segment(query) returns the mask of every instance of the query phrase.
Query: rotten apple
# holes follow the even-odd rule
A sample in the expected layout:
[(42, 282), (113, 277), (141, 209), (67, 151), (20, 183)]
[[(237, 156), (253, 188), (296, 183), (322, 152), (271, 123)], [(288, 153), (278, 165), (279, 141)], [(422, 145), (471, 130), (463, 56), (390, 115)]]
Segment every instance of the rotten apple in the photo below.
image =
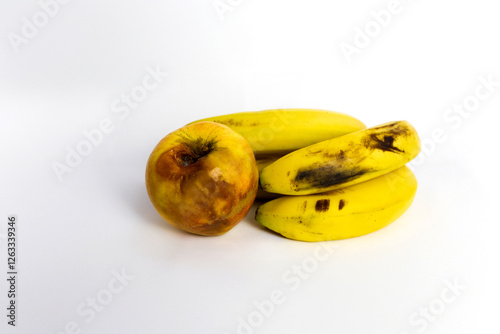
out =
[(146, 186), (150, 200), (160, 215), (170, 224), (185, 231), (200, 235), (220, 235), (226, 233), (245, 217), (255, 198), (258, 186), (258, 168), (251, 147), (243, 137), (225, 125), (211, 122), (202, 122), (187, 125), (169, 134), (160, 141), (152, 152), (148, 160), (146, 170)]

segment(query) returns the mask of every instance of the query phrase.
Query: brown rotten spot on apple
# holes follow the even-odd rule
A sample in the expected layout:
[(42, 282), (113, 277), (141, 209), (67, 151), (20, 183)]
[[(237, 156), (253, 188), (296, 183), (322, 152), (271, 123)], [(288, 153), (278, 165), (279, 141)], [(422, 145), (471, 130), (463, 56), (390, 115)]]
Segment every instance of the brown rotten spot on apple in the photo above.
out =
[[(187, 200), (178, 206), (183, 210), (182, 216), (187, 217), (185, 225), (191, 225), (190, 229), (209, 235), (221, 230), (223, 226), (230, 224), (235, 219), (231, 215), (232, 210), (250, 193), (250, 188), (246, 191), (238, 194), (237, 186), (224, 180), (221, 169), (213, 165), (204, 158), (213, 150), (214, 145), (203, 146), (196, 149), (196, 146), (183, 144), (172, 148), (161, 155), (156, 165), (158, 174), (163, 177), (171, 179), (178, 183), (177, 192)], [(208, 217), (204, 221), (202, 217)]]

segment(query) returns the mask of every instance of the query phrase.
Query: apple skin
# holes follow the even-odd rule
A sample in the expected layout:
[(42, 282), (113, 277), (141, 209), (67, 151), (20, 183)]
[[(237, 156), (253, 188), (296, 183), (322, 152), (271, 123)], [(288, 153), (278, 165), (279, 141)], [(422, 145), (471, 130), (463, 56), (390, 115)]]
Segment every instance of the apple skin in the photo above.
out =
[(258, 186), (258, 168), (251, 147), (243, 137), (225, 125), (212, 122), (202, 122), (187, 125), (169, 134), (160, 141), (152, 152), (148, 160), (146, 170), (146, 186), (150, 200), (157, 211), (168, 223), (184, 231), (200, 235), (212, 236), (226, 233), (245, 217), (255, 199)]

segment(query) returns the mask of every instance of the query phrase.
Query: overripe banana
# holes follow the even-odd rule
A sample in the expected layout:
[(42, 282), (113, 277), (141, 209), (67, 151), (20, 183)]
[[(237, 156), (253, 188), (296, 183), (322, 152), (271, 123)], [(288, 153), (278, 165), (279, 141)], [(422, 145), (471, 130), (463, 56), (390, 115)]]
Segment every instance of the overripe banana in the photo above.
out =
[(224, 124), (242, 135), (249, 143), (255, 154), (284, 154), (318, 142), (333, 138), (366, 128), (362, 122), (351, 116), (337, 112), (313, 109), (274, 109), (255, 112), (243, 112), (207, 118), (198, 121), (210, 121)]
[(382, 176), (351, 186), (321, 194), (300, 196), (285, 196), (269, 201), (258, 208), (256, 214), (256, 220), (266, 227), (288, 238), (303, 241), (320, 241), (344, 239), (364, 235), (383, 228), (401, 216), (410, 206), (416, 193), (417, 185), (416, 178), (409, 168), (405, 166)]
[(420, 141), (416, 131), (407, 121), (399, 121), (384, 124), (314, 144), (296, 151), (289, 153), (263, 169), (260, 174), (260, 185), (264, 191), (288, 195), (300, 195), (320, 193), (344, 187), (366, 181), (394, 170), (403, 166), (415, 157), (420, 151)]

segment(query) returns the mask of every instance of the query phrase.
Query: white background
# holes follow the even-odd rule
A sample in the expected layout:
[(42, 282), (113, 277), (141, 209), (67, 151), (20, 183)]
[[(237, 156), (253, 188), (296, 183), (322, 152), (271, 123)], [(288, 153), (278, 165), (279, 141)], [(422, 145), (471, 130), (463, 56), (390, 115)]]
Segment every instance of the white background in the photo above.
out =
[[(386, 26), (380, 28), (371, 13), (387, 9), (390, 1), (221, 0), (227, 7), (218, 12), (212, 0), (194, 1), (70, 1), (45, 21), (38, 1), (0, 1), (0, 259), (5, 273), (7, 216), (16, 213), (19, 223), (18, 327), (6, 325), (7, 281), (0, 277), (1, 333), (263, 333), (372, 334), (433, 333), (446, 334), (489, 332), (498, 326), (500, 289), (498, 226), (498, 128), (500, 101), (500, 55), (498, 6), (491, 0), (459, 1), (402, 0)], [(184, 233), (164, 223), (149, 202), (144, 184), (145, 162), (156, 143), (168, 133), (198, 118), (234, 112), (289, 107), (323, 108), (351, 114), (370, 126), (401, 119), (409, 120), (419, 131), (425, 150), (413, 166), (420, 186), (412, 208), (396, 222), (373, 234), (354, 239), (323, 244), (334, 249), (329, 253), (322, 249), (320, 260), (315, 256), (322, 244), (289, 241), (260, 227), (253, 218), (255, 206), (241, 223), (221, 237), (200, 237)], [(54, 163), (66, 164), (67, 154), (85, 140), (83, 132), (98, 128), (101, 120), (110, 119), (113, 130), (60, 180), (53, 169)], [(168, 73), (130, 113), (116, 112), (122, 96), (139, 89), (149, 69)], [(472, 111), (462, 115), (448, 109), (466, 102)], [(280, 291), (283, 295), (278, 305), (261, 302)], [(343, 42), (359, 48), (348, 58), (342, 51)], [(122, 287), (114, 277), (122, 270), (129, 278)], [(368, 43), (358, 33), (367, 27), (371, 29)], [(489, 92), (479, 78), (496, 82)], [(35, 20), (39, 26), (35, 32), (25, 27)], [(88, 306), (97, 297), (99, 313)], [(432, 140), (433, 133), (441, 133), (439, 143)], [(455, 294), (446, 286), (459, 284)], [(473, 97), (478, 88), (483, 100)], [(263, 312), (255, 305), (267, 305)]]

